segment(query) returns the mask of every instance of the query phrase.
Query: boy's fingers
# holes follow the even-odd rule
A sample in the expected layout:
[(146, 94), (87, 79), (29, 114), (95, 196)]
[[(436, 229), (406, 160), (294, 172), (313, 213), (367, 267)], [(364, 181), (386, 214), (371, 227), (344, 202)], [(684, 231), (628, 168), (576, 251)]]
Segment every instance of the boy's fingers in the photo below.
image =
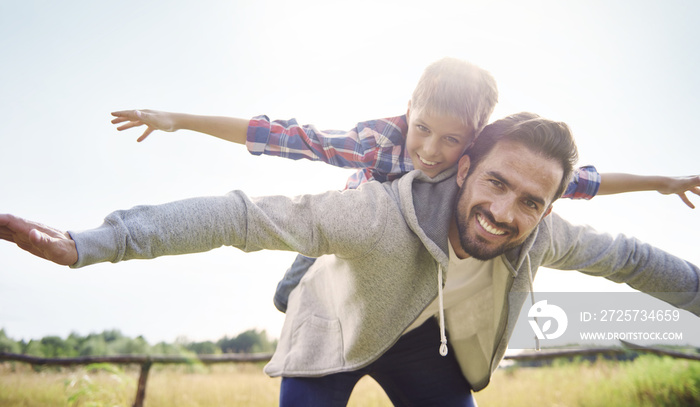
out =
[(679, 193), (678, 195), (686, 205), (690, 207), (691, 209), (695, 209), (695, 207), (693, 203), (689, 200), (685, 194), (686, 193)]
[(137, 142), (141, 142), (147, 138), (153, 131), (154, 129), (150, 127), (149, 126), (145, 132), (137, 139)]
[(121, 111), (113, 112), (110, 114), (116, 118), (112, 120), (112, 123), (117, 123), (125, 121), (132, 121), (139, 120), (142, 116), (142, 112), (139, 110), (129, 110), (125, 111)]
[(121, 123), (126, 121), (130, 121), (130, 119), (125, 117), (118, 117), (116, 118), (111, 120), (112, 125), (113, 124), (116, 124)]
[(118, 117), (129, 117), (131, 116), (136, 117), (138, 116), (137, 112), (139, 111), (137, 110), (125, 110), (121, 111), (116, 111), (111, 113), (111, 115)]
[(690, 192), (692, 192), (697, 195), (700, 195), (700, 187), (695, 187), (691, 189), (690, 188)]
[(130, 122), (116, 128), (120, 131), (143, 125), (144, 123), (140, 121), (130, 121)]

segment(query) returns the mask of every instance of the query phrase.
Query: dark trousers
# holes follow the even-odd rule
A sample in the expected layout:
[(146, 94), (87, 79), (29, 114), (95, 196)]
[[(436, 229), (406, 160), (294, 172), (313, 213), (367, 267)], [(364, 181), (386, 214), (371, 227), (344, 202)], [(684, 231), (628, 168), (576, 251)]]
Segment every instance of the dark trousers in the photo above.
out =
[(446, 357), (439, 355), (439, 328), (435, 319), (431, 318), (421, 326), (402, 336), (398, 342), (377, 360), (366, 367), (356, 371), (333, 374), (321, 377), (284, 377), (281, 384), (280, 403), (281, 407), (306, 406), (331, 407), (346, 406), (354, 386), (363, 376), (368, 375), (378, 382), (395, 406), (414, 406), (471, 407), (476, 405), (471, 392), (471, 387), (462, 374), (451, 349)]

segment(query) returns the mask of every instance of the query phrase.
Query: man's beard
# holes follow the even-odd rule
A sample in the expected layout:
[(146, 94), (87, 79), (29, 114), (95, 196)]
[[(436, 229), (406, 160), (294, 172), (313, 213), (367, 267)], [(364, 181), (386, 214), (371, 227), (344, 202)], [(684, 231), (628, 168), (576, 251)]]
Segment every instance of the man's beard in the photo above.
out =
[(514, 247), (522, 242), (516, 242), (508, 241), (499, 246), (494, 246), (485, 241), (479, 236), (470, 236), (469, 229), (474, 227), (472, 222), (476, 222), (476, 216), (478, 212), (482, 217), (493, 225), (500, 229), (505, 230), (514, 235), (517, 235), (517, 231), (510, 226), (497, 223), (490, 212), (486, 212), (478, 207), (473, 207), (467, 217), (465, 218), (459, 216), (459, 209), (455, 214), (459, 235), (460, 243), (463, 250), (473, 258), (484, 261), (492, 259), (504, 253), (505, 251)]

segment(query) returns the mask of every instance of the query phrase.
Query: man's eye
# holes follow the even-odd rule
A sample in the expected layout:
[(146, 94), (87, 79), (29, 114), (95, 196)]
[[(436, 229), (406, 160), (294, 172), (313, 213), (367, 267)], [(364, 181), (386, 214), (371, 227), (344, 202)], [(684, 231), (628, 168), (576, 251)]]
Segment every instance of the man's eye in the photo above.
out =
[(501, 182), (497, 180), (490, 180), (490, 183), (494, 186), (498, 188), (502, 188), (503, 185), (502, 182)]
[(538, 209), (538, 206), (536, 202), (530, 200), (526, 200), (525, 203), (525, 205), (531, 209), (536, 210)]

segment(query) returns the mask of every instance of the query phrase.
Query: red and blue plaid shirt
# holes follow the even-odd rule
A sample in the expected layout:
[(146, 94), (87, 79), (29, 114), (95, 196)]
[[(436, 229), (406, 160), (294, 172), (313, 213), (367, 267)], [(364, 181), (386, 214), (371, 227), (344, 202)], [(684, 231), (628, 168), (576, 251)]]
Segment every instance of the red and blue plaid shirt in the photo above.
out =
[[(369, 180), (388, 181), (395, 179), (415, 169), (405, 148), (405, 136), (408, 128), (405, 114), (401, 116), (362, 122), (349, 131), (329, 130), (319, 130), (313, 125), (299, 125), (295, 119), (270, 121), (268, 116), (255, 116), (249, 123), (246, 145), (251, 154), (258, 155), (264, 154), (294, 159), (306, 159), (325, 162), (338, 167), (359, 169), (347, 181), (346, 188), (352, 189)], [(593, 166), (585, 166), (577, 170), (563, 197), (574, 199), (591, 199), (598, 191), (601, 179), (600, 175)]]

